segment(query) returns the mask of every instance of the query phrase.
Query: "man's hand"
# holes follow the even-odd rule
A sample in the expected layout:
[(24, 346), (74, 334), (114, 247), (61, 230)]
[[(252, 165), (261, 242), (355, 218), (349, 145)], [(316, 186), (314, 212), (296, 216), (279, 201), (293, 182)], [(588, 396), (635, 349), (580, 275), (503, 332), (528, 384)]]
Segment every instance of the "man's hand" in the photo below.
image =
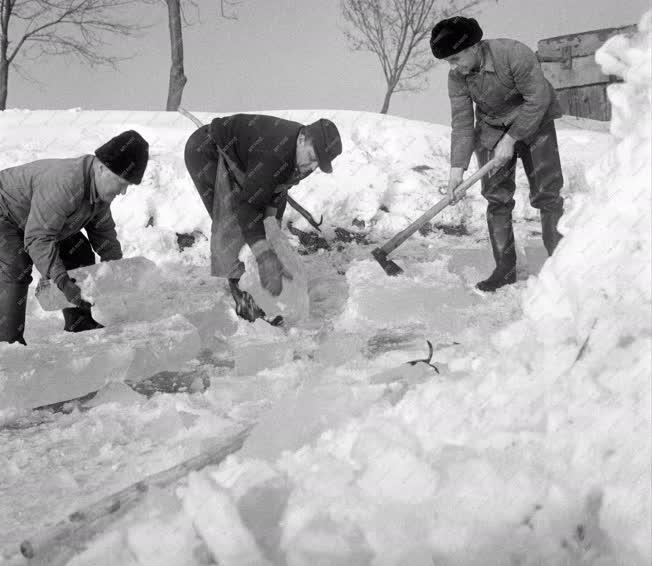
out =
[(450, 171), (448, 186), (448, 196), (450, 205), (456, 204), (464, 195), (455, 195), (455, 189), (463, 182), (464, 169), (460, 167), (453, 167)]
[(293, 276), (285, 267), (279, 259), (277, 255), (267, 242), (258, 242), (252, 246), (252, 250), (255, 256), (257, 261), (261, 285), (273, 296), (277, 296), (281, 293), (283, 286), (282, 278), (285, 277), (292, 280)]
[(76, 280), (66, 275), (59, 281), (58, 286), (68, 301), (81, 309), (90, 311), (92, 306), (91, 303), (82, 298), (80, 286), (76, 285)]
[(516, 140), (508, 134), (505, 134), (495, 147), (493, 157), (495, 161), (495, 165), (490, 172), (491, 176), (511, 160), (514, 154), (514, 148)]

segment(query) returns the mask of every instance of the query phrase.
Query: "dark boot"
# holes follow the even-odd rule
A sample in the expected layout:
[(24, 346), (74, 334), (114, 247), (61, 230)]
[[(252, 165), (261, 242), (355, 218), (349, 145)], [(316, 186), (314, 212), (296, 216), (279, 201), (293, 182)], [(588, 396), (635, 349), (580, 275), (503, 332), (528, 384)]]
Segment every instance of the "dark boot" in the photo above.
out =
[(257, 318), (261, 318), (273, 326), (279, 326), (283, 324), (284, 320), (280, 314), (275, 317), (267, 317), (265, 311), (258, 306), (251, 295), (247, 292), (240, 289), (238, 284), (240, 279), (230, 278), (228, 281), (230, 290), (235, 302), (235, 309), (238, 316), (250, 322), (254, 322)]
[(563, 211), (542, 211), (540, 213), (541, 217), (542, 237), (544, 244), (549, 256), (551, 256), (559, 243), (563, 236), (557, 231), (557, 225), (559, 220), (563, 214)]
[(5, 342), (12, 343), (16, 342), (26, 345), (23, 334), (25, 326), (26, 305), (28, 289), (29, 285), (20, 283), (4, 283), (3, 281), (0, 285), (0, 342)]
[(476, 284), (477, 289), (487, 292), (493, 292), (502, 286), (516, 282), (516, 256), (511, 211), (492, 212), (488, 210), (487, 219), (489, 234), (496, 266), (492, 274), (486, 279)]
[(265, 313), (256, 303), (251, 295), (247, 292), (240, 289), (238, 284), (240, 279), (229, 279), (229, 287), (235, 302), (235, 306), (236, 314), (249, 322), (253, 322), (258, 318), (265, 317)]
[(75, 307), (63, 308), (62, 311), (64, 318), (64, 330), (68, 332), (80, 332), (104, 328), (104, 326), (93, 319), (91, 311)]

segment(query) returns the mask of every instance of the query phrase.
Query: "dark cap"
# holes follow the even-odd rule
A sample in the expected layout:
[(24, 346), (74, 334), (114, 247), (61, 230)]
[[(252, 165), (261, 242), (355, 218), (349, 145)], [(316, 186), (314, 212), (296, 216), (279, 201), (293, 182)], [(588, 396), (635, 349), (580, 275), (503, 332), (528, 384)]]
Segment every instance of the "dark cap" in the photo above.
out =
[(482, 38), (483, 32), (478, 23), (475, 19), (462, 17), (461, 16), (442, 20), (436, 24), (431, 33), (430, 45), (433, 55), (438, 59), (444, 59), (458, 53), (479, 42)]
[(121, 133), (110, 140), (96, 150), (95, 155), (110, 171), (132, 184), (140, 184), (148, 162), (149, 155), (148, 150), (149, 144), (139, 133), (133, 130), (129, 130)]
[(305, 134), (312, 142), (316, 153), (320, 169), (327, 173), (332, 173), (332, 160), (342, 153), (342, 144), (339, 132), (336, 126), (332, 121), (323, 118), (305, 126)]

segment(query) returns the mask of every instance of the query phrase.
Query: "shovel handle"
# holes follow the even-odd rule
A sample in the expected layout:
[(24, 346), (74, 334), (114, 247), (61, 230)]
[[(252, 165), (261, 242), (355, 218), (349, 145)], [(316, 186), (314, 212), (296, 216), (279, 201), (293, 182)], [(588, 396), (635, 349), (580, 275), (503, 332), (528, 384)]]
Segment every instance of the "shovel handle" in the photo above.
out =
[[(413, 234), (440, 212), (450, 204), (450, 197), (446, 196), (425, 212), (416, 220), (403, 230), (397, 234), (380, 248), (385, 254), (391, 253)], [(492, 159), (467, 179), (462, 182), (455, 190), (455, 193), (463, 194), (469, 188), (488, 173), (494, 166), (494, 159)]]

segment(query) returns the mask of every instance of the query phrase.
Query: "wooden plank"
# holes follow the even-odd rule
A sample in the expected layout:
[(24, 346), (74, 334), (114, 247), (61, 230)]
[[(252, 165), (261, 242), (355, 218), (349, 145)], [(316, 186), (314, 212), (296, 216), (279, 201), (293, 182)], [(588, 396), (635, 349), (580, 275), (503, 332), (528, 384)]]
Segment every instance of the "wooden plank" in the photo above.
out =
[(537, 47), (537, 53), (542, 59), (549, 58), (561, 58), (563, 47), (571, 47), (571, 57), (581, 57), (591, 55), (607, 41), (610, 37), (620, 34), (631, 35), (637, 32), (637, 25), (629, 25), (620, 27), (595, 30), (543, 39), (538, 42)]
[(557, 92), (558, 98), (564, 114), (575, 116), (581, 118), (589, 118), (594, 120), (607, 121), (611, 120), (611, 106), (606, 93), (606, 85), (589, 85), (591, 86), (577, 87), (559, 90)]
[(239, 450), (250, 433), (251, 427), (247, 427), (238, 433), (203, 453), (166, 470), (152, 475), (116, 493), (112, 494), (89, 506), (73, 513), (55, 526), (24, 541), (20, 548), (21, 554), (28, 559), (30, 566), (64, 566), (72, 557), (85, 549), (88, 542), (142, 501), (149, 490), (154, 487), (164, 488), (192, 472), (208, 466), (219, 464), (229, 455)]
[(549, 80), (553, 87), (557, 89), (614, 82), (616, 80), (612, 76), (603, 74), (601, 67), (595, 61), (594, 55), (591, 55), (572, 59), (572, 64), (570, 68), (564, 68), (563, 62), (542, 62), (541, 67), (545, 77)]

